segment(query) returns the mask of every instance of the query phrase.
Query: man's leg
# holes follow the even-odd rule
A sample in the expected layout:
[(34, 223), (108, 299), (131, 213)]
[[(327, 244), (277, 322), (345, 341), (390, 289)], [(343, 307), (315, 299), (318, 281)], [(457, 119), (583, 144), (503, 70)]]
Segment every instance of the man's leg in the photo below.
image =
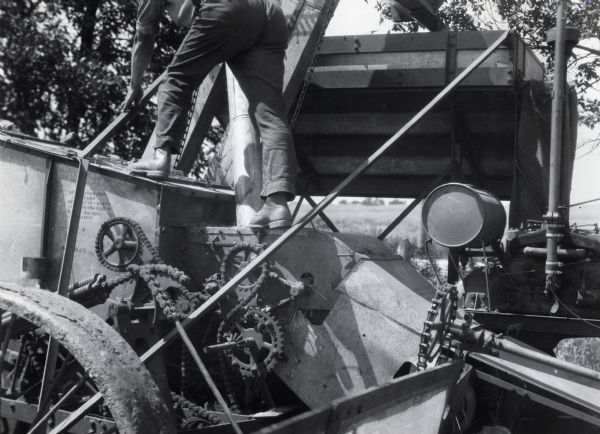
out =
[(244, 14), (243, 6), (236, 2), (222, 2), (214, 0), (205, 0), (193, 22), (192, 26), (167, 69), (167, 75), (159, 89), (158, 96), (158, 118), (156, 132), (155, 157), (153, 161), (135, 163), (131, 168), (135, 171), (146, 172), (149, 176), (164, 177), (169, 174), (171, 153), (177, 153), (182, 140), (193, 91), (199, 85), (214, 66), (237, 54), (253, 42), (250, 35), (241, 35), (231, 29), (239, 28), (238, 17)]
[(285, 227), (291, 225), (291, 216), (286, 202), (294, 198), (297, 167), (292, 135), (287, 120), (287, 111), (282, 96), (285, 49), (287, 45), (287, 25), (280, 9), (274, 7), (268, 0), (264, 0), (269, 8), (267, 24), (260, 41), (256, 46), (229, 62), (232, 69), (249, 100), (251, 112), (254, 116), (259, 129), (263, 148), (263, 186), (261, 194), (266, 203), (253, 219), (251, 226)]

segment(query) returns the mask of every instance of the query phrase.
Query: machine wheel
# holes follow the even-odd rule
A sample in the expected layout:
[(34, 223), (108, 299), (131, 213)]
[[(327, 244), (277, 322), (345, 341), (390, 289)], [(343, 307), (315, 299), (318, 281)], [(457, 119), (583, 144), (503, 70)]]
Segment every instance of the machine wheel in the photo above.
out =
[(95, 248), (98, 259), (107, 268), (114, 271), (122, 271), (139, 258), (141, 247), (141, 241), (138, 235), (140, 229), (138, 224), (132, 220), (124, 218), (114, 218), (103, 223), (96, 237)]
[[(0, 308), (4, 312), (3, 323), (8, 323), (8, 328), (2, 328), (2, 344), (5, 349), (9, 338), (20, 338), (18, 330), (28, 329), (32, 327), (14, 327), (11, 335), (11, 324), (17, 322), (27, 324), (24, 320), (32, 324), (64, 347), (76, 363), (73, 367), (80, 366), (102, 395), (104, 404), (108, 409), (120, 433), (176, 433), (169, 410), (150, 374), (129, 345), (107, 324), (99, 317), (83, 307), (54, 293), (37, 289), (25, 288), (11, 284), (0, 284)], [(53, 379), (56, 387), (65, 381), (57, 379), (61, 374), (60, 370)], [(76, 409), (80, 403), (71, 404)], [(68, 410), (67, 406), (60, 410)], [(67, 370), (71, 368), (69, 363)]]

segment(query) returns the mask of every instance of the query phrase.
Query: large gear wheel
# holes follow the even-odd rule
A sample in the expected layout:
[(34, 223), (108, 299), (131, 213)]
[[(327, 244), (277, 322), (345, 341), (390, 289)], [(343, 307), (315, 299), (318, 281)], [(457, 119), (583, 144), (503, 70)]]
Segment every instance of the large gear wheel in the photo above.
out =
[(427, 315), (426, 321), (424, 323), (419, 349), (418, 362), (417, 366), (419, 370), (426, 369), (428, 365), (434, 362), (438, 357), (444, 348), (448, 348), (451, 344), (450, 327), (455, 321), (458, 308), (458, 292), (455, 286), (448, 285), (444, 288), (437, 291)]
[[(251, 307), (240, 311), (235, 319), (231, 320), (223, 334), (225, 342), (240, 343), (235, 349), (224, 351), (233, 366), (237, 366), (242, 377), (247, 378), (260, 376), (264, 372), (271, 371), (283, 354), (284, 339), (281, 326), (274, 316), (259, 308)], [(251, 339), (256, 343), (255, 352), (244, 342)]]
[(124, 271), (127, 266), (139, 260), (141, 251), (142, 244), (138, 232), (139, 225), (129, 219), (123, 218), (113, 218), (103, 223), (96, 237), (95, 244), (95, 251), (100, 262), (107, 268), (113, 271)]

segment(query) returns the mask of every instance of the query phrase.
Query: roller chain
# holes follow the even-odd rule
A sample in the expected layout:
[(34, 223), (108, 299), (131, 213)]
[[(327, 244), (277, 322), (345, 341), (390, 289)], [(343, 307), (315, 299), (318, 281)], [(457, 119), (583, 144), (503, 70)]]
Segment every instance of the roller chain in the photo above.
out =
[(221, 423), (219, 419), (211, 415), (205, 408), (191, 402), (175, 392), (171, 392), (171, 397), (173, 404), (175, 410), (180, 409), (184, 412), (185, 416), (181, 422), (181, 430), (189, 430), (203, 428)]
[(456, 315), (458, 308), (458, 293), (456, 287), (452, 285), (447, 285), (442, 289), (438, 289), (429, 309), (424, 324), (419, 345), (418, 361), (417, 366), (419, 370), (425, 370), (427, 366), (438, 358), (437, 363), (442, 363), (448, 359), (452, 350), (452, 341), (449, 329), (456, 319)]

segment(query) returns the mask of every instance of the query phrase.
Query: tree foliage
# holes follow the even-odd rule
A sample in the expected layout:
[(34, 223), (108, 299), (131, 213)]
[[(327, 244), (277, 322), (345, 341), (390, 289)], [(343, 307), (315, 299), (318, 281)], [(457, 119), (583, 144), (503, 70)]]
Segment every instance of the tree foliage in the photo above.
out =
[[(440, 9), (439, 14), (451, 30), (485, 30), (514, 29), (536, 53), (544, 61), (549, 79), (553, 71), (553, 52), (546, 42), (546, 31), (555, 26), (557, 1), (548, 0), (447, 0)], [(569, 61), (569, 78), (578, 90), (580, 122), (588, 126), (592, 127), (600, 122), (600, 98), (592, 96), (600, 90), (597, 85), (600, 81), (600, 55), (577, 51), (576, 56)], [(568, 25), (575, 27), (581, 32), (581, 39), (598, 38), (600, 34), (600, 0), (569, 1)], [(382, 19), (391, 19), (391, 14), (387, 0), (377, 0), (377, 7), (381, 13)], [(396, 23), (394, 29), (399, 31), (414, 32), (419, 30), (418, 23)]]
[[(134, 2), (114, 0), (1, 0), (0, 13), (0, 118), (12, 120), (23, 132), (57, 140), (74, 131), (78, 144), (85, 144), (106, 127), (115, 116), (128, 84), (130, 53), (134, 32), (136, 8)], [(155, 117), (153, 106), (143, 109), (130, 125), (115, 138), (113, 152), (125, 158), (138, 154), (152, 131)], [(182, 36), (182, 31), (171, 25), (165, 17), (152, 66), (147, 77), (148, 81), (154, 79), (170, 60)]]
[[(0, 0), (0, 119), (12, 120), (23, 132), (57, 140), (73, 131), (80, 146), (88, 142), (108, 125), (115, 116), (125, 93), (129, 78), (130, 51), (135, 27), (135, 3), (127, 0)], [(552, 68), (552, 54), (545, 42), (545, 33), (555, 23), (555, 2), (548, 0), (447, 0), (439, 12), (450, 28), (464, 30), (514, 28), (545, 61), (551, 74)], [(600, 56), (589, 53), (571, 62), (571, 73), (580, 94), (580, 112), (582, 121), (591, 126), (600, 122), (600, 101), (587, 91), (594, 88), (600, 79)], [(128, 159), (137, 155), (151, 133), (155, 118), (155, 107), (149, 105), (114, 139), (114, 148), (106, 150)], [(169, 62), (184, 33), (164, 17), (154, 59), (147, 77), (149, 83)], [(583, 39), (600, 35), (600, 0), (588, 0), (584, 2), (571, 2), (569, 21), (581, 30)], [(396, 25), (400, 31), (418, 31), (418, 26), (414, 23)], [(377, 0), (383, 17), (390, 16), (386, 0)]]

